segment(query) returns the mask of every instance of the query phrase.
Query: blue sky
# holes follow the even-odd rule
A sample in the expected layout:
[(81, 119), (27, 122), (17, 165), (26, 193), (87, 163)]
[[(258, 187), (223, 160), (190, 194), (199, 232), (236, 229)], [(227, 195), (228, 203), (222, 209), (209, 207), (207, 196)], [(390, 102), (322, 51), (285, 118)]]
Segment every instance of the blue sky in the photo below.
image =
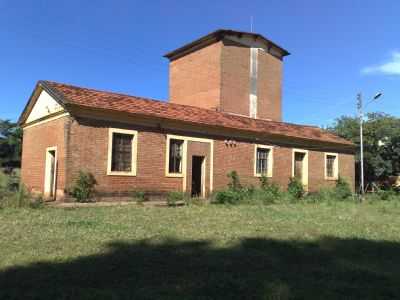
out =
[(163, 54), (219, 28), (249, 31), (251, 15), (254, 20), (254, 31), (262, 34), (288, 50), (292, 54), (285, 59), (283, 109), (285, 121), (305, 124), (324, 125), (331, 123), (338, 115), (355, 115), (355, 100), (357, 92), (362, 91), (366, 99), (372, 97), (376, 91), (384, 91), (384, 96), (380, 101), (369, 106), (369, 111), (380, 111), (400, 116), (400, 25), (399, 17), (400, 0), (328, 1), (318, 0), (289, 1), (285, 0), (267, 1), (140, 1), (61, 1), (39, 0), (32, 1), (0, 0), (0, 118), (17, 119), (32, 91), (37, 80), (45, 79), (159, 99), (168, 99), (168, 63)]

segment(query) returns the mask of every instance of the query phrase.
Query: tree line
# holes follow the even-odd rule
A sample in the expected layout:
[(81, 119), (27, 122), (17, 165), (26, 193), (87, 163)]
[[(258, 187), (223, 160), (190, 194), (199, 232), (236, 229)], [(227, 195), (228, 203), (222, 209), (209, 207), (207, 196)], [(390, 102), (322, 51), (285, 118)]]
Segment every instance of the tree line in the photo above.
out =
[[(368, 113), (364, 122), (363, 130), (364, 144), (364, 161), (365, 179), (367, 183), (378, 182), (383, 183), (391, 176), (400, 176), (400, 118), (395, 117), (384, 113)], [(328, 127), (328, 130), (342, 137), (352, 141), (357, 145), (356, 162), (356, 174), (357, 180), (359, 175), (360, 154), (359, 149), (360, 140), (359, 131), (359, 117), (342, 116), (335, 121), (332, 125)]]
[(0, 167), (5, 168), (19, 168), (21, 164), (22, 137), (22, 129), (15, 123), (8, 120), (0, 120)]

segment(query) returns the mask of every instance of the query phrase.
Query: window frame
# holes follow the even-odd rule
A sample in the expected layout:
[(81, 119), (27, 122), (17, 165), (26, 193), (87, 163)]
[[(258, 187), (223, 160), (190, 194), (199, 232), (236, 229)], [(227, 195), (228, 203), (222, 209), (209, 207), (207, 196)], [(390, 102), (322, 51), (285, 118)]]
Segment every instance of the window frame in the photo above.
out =
[[(338, 180), (339, 176), (339, 157), (338, 153), (331, 153), (327, 152), (325, 153), (324, 154), (324, 170), (325, 180)], [(334, 169), (333, 172), (334, 176), (332, 177), (328, 176), (327, 161), (328, 156), (333, 156), (335, 157), (334, 166), (333, 164)]]
[[(171, 135), (167, 135), (166, 144), (166, 151), (165, 156), (166, 154), (165, 173), (166, 177), (176, 177), (180, 178), (184, 177), (186, 173), (187, 149), (187, 139), (182, 138), (182, 137)], [(177, 140), (182, 141), (182, 145), (181, 172), (179, 173), (173, 173), (169, 172), (170, 154), (170, 144), (171, 140)]]
[[(138, 131), (134, 130), (121, 129), (115, 128), (109, 128), (108, 145), (108, 154), (107, 171), (107, 175), (112, 176), (136, 176), (137, 172), (137, 147), (138, 135)], [(132, 143), (132, 152), (131, 167), (131, 171), (128, 172), (124, 171), (112, 171), (112, 156), (113, 138), (113, 134), (115, 133), (124, 134), (133, 136)]]
[(260, 149), (265, 149), (269, 150), (268, 155), (267, 172), (268, 173), (264, 174), (266, 177), (271, 178), (273, 175), (273, 148), (275, 147), (268, 145), (264, 145), (256, 144), (254, 148), (254, 176), (257, 177), (261, 177), (264, 175), (263, 174), (259, 173), (257, 173), (257, 150)]

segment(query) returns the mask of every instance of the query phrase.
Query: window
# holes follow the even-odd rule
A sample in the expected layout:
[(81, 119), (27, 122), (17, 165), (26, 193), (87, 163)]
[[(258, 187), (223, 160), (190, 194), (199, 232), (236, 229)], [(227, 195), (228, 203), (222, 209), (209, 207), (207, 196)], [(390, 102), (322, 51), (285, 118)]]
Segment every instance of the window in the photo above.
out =
[(333, 153), (326, 153), (325, 156), (325, 178), (334, 180), (338, 179), (338, 155)]
[(273, 164), (272, 158), (273, 160), (272, 153), (272, 146), (256, 145), (255, 150), (255, 176), (263, 176), (272, 177), (272, 162)]
[(267, 149), (258, 148), (257, 151), (257, 174), (261, 174), (265, 175), (267, 172), (268, 158), (268, 154), (269, 150)]
[(305, 155), (305, 153), (297, 152), (295, 153), (294, 164), (294, 177), (300, 180), (302, 180), (303, 176), (303, 166)]
[(169, 141), (169, 169), (168, 167), (169, 173), (178, 173), (178, 174), (182, 173), (183, 147), (183, 140), (171, 139)]
[(109, 129), (109, 151), (108, 166), (107, 175), (127, 175), (136, 176), (136, 158), (137, 146), (136, 142), (137, 138), (137, 133), (136, 131), (117, 129)]
[(131, 172), (132, 168), (132, 147), (133, 135), (117, 133), (113, 133), (112, 152), (112, 160), (111, 171), (126, 172)]

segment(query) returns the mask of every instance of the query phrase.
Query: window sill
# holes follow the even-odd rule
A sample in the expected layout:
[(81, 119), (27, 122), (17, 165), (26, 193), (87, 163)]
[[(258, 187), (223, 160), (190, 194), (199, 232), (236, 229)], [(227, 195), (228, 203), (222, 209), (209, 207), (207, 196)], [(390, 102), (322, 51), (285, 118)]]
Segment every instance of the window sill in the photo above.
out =
[(107, 172), (107, 175), (110, 176), (126, 176), (135, 177), (136, 175), (136, 173), (130, 172)]
[(263, 174), (265, 175), (261, 174), (255, 174), (254, 177), (256, 177), (260, 178), (264, 176), (268, 178), (272, 178), (273, 177), (272, 174)]
[(166, 173), (166, 177), (178, 178), (182, 178), (185, 176), (181, 173)]
[(330, 181), (337, 181), (338, 179), (338, 177), (325, 177), (325, 180)]

